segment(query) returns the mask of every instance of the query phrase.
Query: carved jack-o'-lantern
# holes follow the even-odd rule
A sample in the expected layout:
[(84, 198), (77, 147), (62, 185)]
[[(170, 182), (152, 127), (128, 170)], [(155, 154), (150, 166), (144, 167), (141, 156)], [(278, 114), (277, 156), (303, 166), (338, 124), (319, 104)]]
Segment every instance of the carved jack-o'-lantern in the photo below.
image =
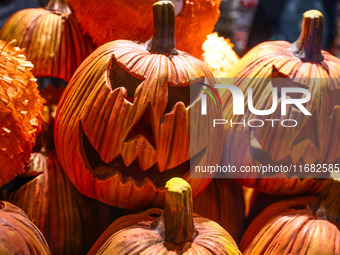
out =
[[(83, 28), (93, 39), (97, 43), (101, 45), (110, 41), (120, 39), (143, 41), (149, 39), (152, 34), (152, 15), (151, 6), (158, 0), (103, 0), (99, 1), (93, 0), (67, 0), (74, 11), (76, 17), (79, 21)], [(175, 38), (178, 49), (185, 51), (199, 58), (203, 52), (202, 45), (209, 33), (213, 32), (216, 23), (220, 13), (219, 8), (221, 0), (173, 0), (176, 11), (176, 31)]]
[[(339, 130), (340, 126), (340, 106), (339, 102), (340, 90), (339, 82), (340, 74), (339, 70), (340, 60), (321, 49), (323, 25), (323, 15), (318, 11), (312, 10), (304, 13), (303, 18), (302, 32), (298, 40), (292, 44), (282, 41), (262, 43), (248, 52), (230, 72), (229, 76), (235, 78), (235, 84), (243, 91), (247, 100), (247, 89), (252, 88), (252, 94), (254, 108), (259, 110), (270, 109), (273, 101), (272, 96), (273, 87), (299, 86), (310, 91), (311, 99), (304, 106), (311, 115), (306, 115), (296, 107), (288, 105), (286, 115), (280, 115), (280, 109), (269, 115), (263, 116), (254, 115), (247, 108), (244, 115), (233, 115), (231, 100), (229, 92), (224, 93), (221, 100), (225, 103), (223, 111), (224, 118), (238, 123), (255, 119), (276, 119), (273, 128), (270, 121), (262, 127), (254, 127), (239, 125), (233, 127), (227, 126), (227, 136), (225, 142), (224, 160), (234, 165), (268, 165), (303, 166), (313, 163), (330, 163), (339, 162), (340, 154)], [(249, 175), (245, 173), (239, 176), (245, 179), (238, 179), (242, 184), (251, 186), (265, 192), (283, 195), (309, 192), (317, 193), (325, 186), (326, 181), (319, 180), (292, 178), (287, 180), (287, 176), (294, 177), (294, 167), (289, 174), (279, 173), (275, 179), (257, 178), (244, 178), (248, 177), (256, 177), (253, 172)], [(280, 123), (286, 119), (293, 119), (297, 121), (296, 127), (283, 127)], [(293, 98), (301, 97), (302, 93), (288, 94)], [(281, 78), (279, 84), (275, 84), (276, 78)], [(281, 103), (280, 92), (278, 102)], [(300, 171), (300, 167), (295, 170)]]
[[(190, 160), (195, 163), (207, 161), (217, 163), (220, 159), (222, 144), (209, 142), (222, 134), (216, 128), (212, 134), (208, 125), (197, 122), (201, 115), (200, 99), (190, 94), (190, 78), (213, 77), (204, 63), (186, 53), (176, 50), (173, 37), (174, 31), (174, 7), (170, 1), (161, 1), (154, 4), (154, 32), (152, 40), (143, 45), (130, 41), (120, 40), (103, 45), (87, 58), (79, 68), (68, 85), (58, 106), (55, 122), (55, 145), (61, 164), (75, 186), (84, 194), (109, 204), (125, 208), (144, 207), (148, 205), (161, 206), (164, 202), (164, 186), (167, 180), (175, 176), (183, 177), (192, 185), (194, 197), (209, 184), (209, 179), (189, 179)], [(220, 108), (208, 102), (207, 124), (220, 113)], [(191, 119), (198, 128), (195, 132), (189, 124)], [(190, 146), (190, 135), (195, 147)]]

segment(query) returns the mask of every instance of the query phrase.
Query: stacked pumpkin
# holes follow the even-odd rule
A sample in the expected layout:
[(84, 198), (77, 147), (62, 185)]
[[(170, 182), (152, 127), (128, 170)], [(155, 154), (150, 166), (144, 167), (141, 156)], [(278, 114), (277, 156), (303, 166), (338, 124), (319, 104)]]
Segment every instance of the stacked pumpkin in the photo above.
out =
[[(208, 124), (220, 114), (220, 109), (211, 102), (208, 116), (200, 117), (201, 101), (190, 95), (190, 79), (196, 78), (198, 82), (205, 78), (212, 82), (212, 75), (208, 67), (201, 61), (175, 48), (174, 31), (175, 22), (173, 5), (166, 1), (160, 1), (154, 5), (154, 29), (152, 39), (143, 44), (125, 40), (114, 41), (101, 46), (86, 59), (77, 70), (67, 87), (59, 103), (55, 123), (55, 145), (60, 162), (73, 184), (85, 195), (115, 206), (132, 209), (150, 206), (164, 206), (164, 185), (171, 177), (180, 176), (189, 182), (193, 190), (194, 197), (205, 189), (212, 178), (190, 178), (190, 157), (194, 155), (196, 164), (218, 163), (222, 152), (222, 144), (219, 138), (223, 130), (217, 127), (213, 133)], [(192, 129), (189, 124), (193, 121), (202, 123), (197, 129)], [(197, 141), (190, 151), (190, 139)]]
[[(274, 165), (298, 165), (324, 163), (332, 164), (339, 162), (340, 156), (339, 130), (340, 106), (338, 99), (340, 89), (338, 80), (340, 76), (338, 67), (340, 60), (321, 49), (323, 25), (323, 16), (320, 12), (314, 10), (304, 13), (302, 31), (298, 40), (292, 44), (283, 41), (262, 43), (247, 53), (231, 71), (229, 75), (234, 78), (235, 83), (245, 94), (248, 88), (252, 88), (254, 101), (254, 108), (259, 110), (270, 109), (272, 101), (269, 94), (274, 86), (299, 86), (309, 90), (311, 94), (311, 99), (306, 105), (307, 110), (312, 115), (305, 115), (294, 107), (290, 107), (285, 116), (279, 116), (278, 111), (265, 117), (269, 119), (278, 119), (273, 129), (270, 125), (259, 128), (244, 127), (240, 125), (232, 127), (227, 126), (227, 134), (224, 145), (225, 152), (223, 156), (224, 161), (238, 166), (243, 165), (269, 164)], [(287, 179), (288, 175), (273, 179), (259, 178), (253, 174), (248, 176), (253, 178), (238, 178), (241, 184), (248, 185), (264, 192), (280, 195), (290, 195), (306, 193), (318, 193), (326, 184), (325, 179), (301, 179), (297, 178)], [(222, 96), (224, 115), (224, 119), (232, 119), (236, 122), (240, 122), (242, 117), (247, 122), (255, 116), (246, 110), (244, 116), (233, 117), (232, 105), (227, 103), (231, 100), (230, 93), (226, 92)], [(296, 119), (299, 124), (292, 128), (283, 128), (278, 124), (284, 119)], [(275, 78), (280, 78), (281, 84), (275, 84)], [(231, 148), (238, 148), (243, 151), (239, 153)]]
[(94, 47), (89, 36), (83, 34), (73, 14), (69, 8), (65, 0), (50, 0), (45, 8), (26, 9), (17, 12), (8, 19), (0, 31), (0, 39), (6, 41), (16, 40), (15, 45), (25, 49), (28, 59), (34, 64), (33, 74), (37, 77), (53, 77), (61, 79), (68, 82), (75, 71), (82, 61), (93, 51)]
[[(298, 126), (293, 128), (283, 128), (276, 124), (271, 127), (255, 128), (241, 125), (227, 126), (222, 163), (239, 166), (270, 165), (286, 165), (327, 164), (328, 174), (334, 170), (334, 177), (338, 172), (335, 167), (339, 165), (340, 160), (339, 139), (340, 122), (339, 85), (339, 72), (340, 60), (321, 49), (323, 26), (323, 15), (318, 11), (312, 10), (304, 13), (301, 34), (298, 40), (292, 44), (282, 41), (262, 43), (251, 50), (229, 71), (229, 76), (237, 87), (249, 97), (249, 87), (253, 92), (253, 107), (258, 110), (270, 109), (273, 99), (269, 98), (273, 87), (288, 86), (299, 86), (311, 92), (311, 99), (305, 106), (311, 115), (305, 116), (300, 109), (294, 108), (288, 110), (287, 116), (280, 116), (277, 112), (265, 117), (280, 121), (284, 118), (298, 120)], [(252, 199), (249, 218), (261, 212), (250, 224), (240, 243), (240, 249), (245, 254), (340, 254), (340, 242), (339, 179), (327, 179), (328, 176), (313, 175), (321, 178), (302, 178), (282, 173), (264, 178), (256, 174), (233, 175), (239, 183), (252, 187), (257, 191)], [(256, 116), (245, 109), (245, 116), (233, 115), (230, 92), (225, 92), (222, 96), (224, 118), (239, 123), (245, 120), (245, 124)], [(275, 203), (263, 210), (265, 206), (275, 201), (285, 199), (260, 195), (258, 191), (276, 195), (320, 194), (317, 198), (309, 195)], [(261, 120), (262, 116), (255, 117)]]

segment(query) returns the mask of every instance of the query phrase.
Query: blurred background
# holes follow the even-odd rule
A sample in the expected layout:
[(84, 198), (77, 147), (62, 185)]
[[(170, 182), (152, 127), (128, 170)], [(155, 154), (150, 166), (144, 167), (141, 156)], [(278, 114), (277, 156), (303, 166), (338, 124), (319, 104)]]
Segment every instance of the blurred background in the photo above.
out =
[[(325, 24), (323, 48), (340, 58), (340, 0), (241, 0), (222, 0), (220, 7), (221, 14), (215, 28), (219, 35), (230, 39), (234, 45), (234, 49), (238, 55), (242, 56), (247, 50), (264, 41), (273, 40), (285, 40), (291, 42), (295, 41), (298, 37), (300, 32), (302, 14), (307, 10), (314, 9), (320, 10), (325, 15)], [(48, 0), (0, 0), (0, 28), (11, 14), (21, 9), (43, 6), (47, 4)], [(300, 26), (294, 25), (299, 24)]]

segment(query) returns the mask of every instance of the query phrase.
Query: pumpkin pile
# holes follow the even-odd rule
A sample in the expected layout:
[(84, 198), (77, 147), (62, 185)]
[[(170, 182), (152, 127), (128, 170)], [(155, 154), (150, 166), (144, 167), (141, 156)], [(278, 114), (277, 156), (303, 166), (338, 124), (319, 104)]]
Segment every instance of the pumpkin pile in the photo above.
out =
[[(240, 59), (233, 50), (230, 40), (211, 33), (218, 17), (220, 0), (176, 1), (100, 1), (68, 0), (71, 10), (64, 0), (51, 0), (45, 8), (22, 10), (10, 17), (0, 33), (0, 55), (0, 201), (0, 250), (0, 254), (130, 254), (209, 254), (214, 255), (237, 254), (340, 254), (340, 180), (337, 176), (340, 159), (340, 60), (321, 49), (324, 15), (313, 9), (304, 14), (301, 35), (294, 44), (283, 41), (265, 42), (255, 47)], [(271, 91), (280, 87), (275, 80), (284, 81), (284, 86), (299, 86), (310, 91), (311, 99), (303, 105), (312, 115), (302, 114), (301, 108), (289, 106), (286, 116), (281, 116), (278, 110), (268, 116), (255, 116), (246, 104), (244, 116), (233, 113), (233, 94), (228, 91), (222, 92), (220, 99), (214, 88), (222, 85), (224, 77), (248, 97), (249, 88), (253, 91), (254, 109), (268, 110), (274, 100)], [(274, 174), (265, 178), (256, 173), (226, 174), (195, 173), (195, 166), (218, 165), (236, 166), (325, 164), (334, 166), (332, 172), (303, 177), (286, 173)], [(293, 128), (284, 128), (275, 124), (269, 128), (238, 125), (218, 125), (212, 129), (210, 124), (217, 118), (240, 122), (262, 118), (297, 119), (299, 124)], [(69, 82), (64, 90), (50, 85), (39, 93), (32, 71), (36, 77), (55, 77)], [(38, 138), (44, 119), (44, 102), (46, 131)], [(92, 40), (100, 45), (95, 49)], [(82, 33), (81, 28), (92, 37)], [(206, 106), (206, 114), (201, 113)]]

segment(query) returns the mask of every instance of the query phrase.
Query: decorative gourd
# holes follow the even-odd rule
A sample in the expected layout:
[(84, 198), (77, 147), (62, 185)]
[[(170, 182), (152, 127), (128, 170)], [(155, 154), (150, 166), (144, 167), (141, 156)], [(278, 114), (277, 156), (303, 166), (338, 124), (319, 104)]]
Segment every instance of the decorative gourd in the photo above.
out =
[(30, 221), (25, 213), (19, 208), (7, 202), (0, 201), (0, 254), (20, 254), (43, 255), (47, 255), (51, 253), (45, 239), (37, 227)]
[(32, 153), (30, 165), (32, 172), (41, 173), (39, 175), (9, 195), (7, 200), (19, 207), (26, 212), (28, 216), (44, 235), (53, 254), (84, 254), (88, 251), (99, 236), (112, 221), (110, 221), (110, 212), (108, 206), (86, 197), (79, 193), (73, 186), (63, 171), (58, 161), (54, 152), (49, 152), (48, 157), (40, 153)]
[(43, 107), (44, 99), (41, 97), (37, 88), (36, 80), (31, 73), (32, 66), (31, 62), (27, 61), (24, 52), (17, 47), (13, 48), (7, 43), (0, 41), (0, 187), (12, 180), (18, 175), (24, 173), (25, 169), (25, 164), (28, 160), (34, 146), (37, 135), (41, 129), (43, 118)]
[(199, 195), (194, 200), (194, 212), (204, 217), (219, 223), (233, 238), (237, 243), (240, 241), (245, 227), (245, 207), (242, 187), (236, 181), (229, 179), (213, 179), (207, 188)]
[[(174, 29), (174, 5), (169, 1), (161, 1), (154, 4), (155, 21), (153, 39), (145, 44), (138, 44), (131, 41), (119, 40), (101, 46), (83, 62), (66, 88), (57, 108), (55, 123), (55, 145), (60, 162), (73, 184), (85, 195), (118, 207), (130, 209), (164, 205), (164, 184), (173, 177), (184, 177), (192, 186), (194, 196), (202, 192), (212, 179), (204, 178), (190, 178), (190, 156), (192, 165), (216, 164), (219, 162), (222, 150), (221, 134), (222, 128), (211, 129), (212, 119), (222, 113), (208, 97), (208, 115), (201, 117), (201, 99), (190, 101), (190, 82), (190, 78), (213, 78), (206, 64), (186, 53), (176, 50), (173, 39)], [(213, 177), (204, 174), (199, 177)], [(207, 79), (212, 87), (212, 80)], [(191, 121), (196, 126), (190, 127)]]
[(219, 37), (217, 33), (215, 32), (208, 35), (205, 41), (202, 46), (204, 52), (202, 56), (206, 64), (210, 67), (215, 78), (229, 78), (228, 73), (239, 60), (238, 56), (233, 50), (233, 45), (230, 41), (230, 39), (224, 39), (223, 37)]
[(36, 77), (54, 77), (69, 81), (76, 69), (85, 58), (95, 49), (89, 36), (82, 33), (81, 29), (67, 4), (65, 0), (51, 0), (45, 8), (24, 9), (15, 13), (5, 23), (0, 32), (0, 40), (9, 41), (14, 39), (18, 40), (15, 45), (25, 49), (29, 60), (34, 64), (34, 68), (33, 72)]
[(266, 208), (250, 225), (242, 239), (240, 246), (241, 251), (245, 254), (278, 254), (282, 255), (289, 254), (303, 254), (307, 255), (312, 254), (320, 254), (327, 255), (340, 254), (340, 198), (339, 194), (340, 190), (340, 182), (331, 179), (329, 183), (315, 201), (315, 197), (301, 197), (286, 201), (275, 203)]
[(166, 183), (166, 199), (164, 211), (157, 209), (153, 209), (134, 215), (125, 216), (119, 219), (110, 226), (97, 241), (88, 254), (120, 254), (124, 255), (133, 254), (237, 254), (241, 254), (238, 249), (236, 244), (228, 232), (216, 223), (208, 219), (193, 214), (193, 209), (191, 189), (189, 184), (181, 178), (173, 178)]
[[(152, 14), (151, 7), (157, 0), (119, 0), (115, 1), (105, 0), (100, 1), (90, 0), (67, 0), (74, 11), (75, 15), (86, 32), (92, 37), (95, 42), (101, 45), (110, 41), (120, 39), (124, 39), (138, 41), (145, 41), (152, 36)], [(202, 45), (206, 38), (206, 36), (212, 32), (219, 16), (219, 8), (221, 0), (174, 0), (176, 11), (176, 32), (175, 37), (177, 48), (187, 52), (198, 58), (203, 54)]]
[[(252, 87), (254, 100), (253, 104), (255, 109), (261, 110), (270, 108), (272, 104), (272, 82), (267, 82), (272, 78), (280, 78), (287, 81), (287, 87), (293, 79), (311, 92), (311, 99), (304, 106), (312, 115), (305, 115), (298, 109), (289, 105), (286, 116), (281, 116), (278, 108), (272, 115), (258, 116), (245, 109), (245, 115), (233, 115), (231, 93), (226, 92), (222, 95), (223, 107), (223, 118), (235, 122), (247, 122), (251, 119), (280, 119), (271, 128), (271, 122), (267, 122), (263, 127), (252, 128), (247, 125), (234, 125), (231, 129), (230, 125), (226, 125), (227, 136), (224, 145), (224, 162), (236, 166), (261, 164), (266, 165), (302, 165), (316, 163), (328, 163), (339, 162), (340, 156), (340, 109), (339, 98), (340, 94), (339, 71), (340, 60), (325, 51), (321, 50), (323, 26), (323, 15), (318, 11), (312, 10), (304, 13), (301, 35), (297, 41), (291, 44), (285, 41), (267, 42), (261, 44), (250, 50), (230, 72), (229, 76), (235, 79), (235, 83), (244, 93), (247, 100), (247, 89)], [(287, 179), (288, 175), (284, 173), (276, 174), (277, 178), (271, 179), (261, 178), (255, 179), (255, 174), (242, 173), (238, 179), (242, 185), (250, 186), (264, 192), (280, 195), (286, 195), (306, 193), (318, 193), (325, 185), (325, 180), (301, 179), (295, 178)], [(298, 123), (296, 127), (286, 128), (280, 126), (280, 121), (286, 119), (295, 119)], [(293, 170), (289, 177), (294, 177)]]

